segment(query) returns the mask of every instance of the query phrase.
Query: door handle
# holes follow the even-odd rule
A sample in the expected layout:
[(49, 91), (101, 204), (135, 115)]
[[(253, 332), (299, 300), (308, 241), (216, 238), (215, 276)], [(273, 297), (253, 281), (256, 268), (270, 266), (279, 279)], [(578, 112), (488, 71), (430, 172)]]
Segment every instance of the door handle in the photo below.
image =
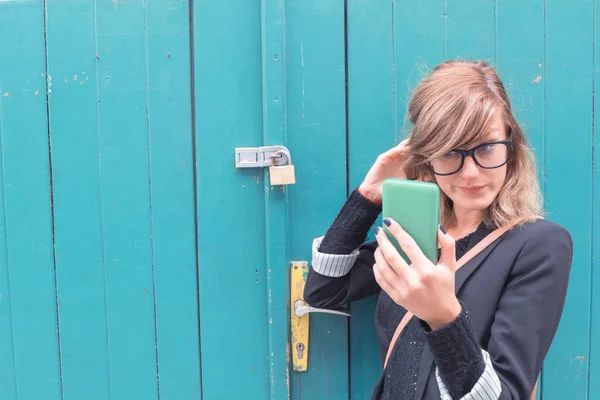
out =
[(298, 372), (308, 371), (309, 338), (309, 314), (314, 313), (321, 313), (339, 315), (350, 317), (352, 315), (344, 308), (334, 310), (317, 308), (309, 306), (304, 300), (303, 296), (306, 280), (308, 273), (308, 263), (304, 261), (299, 261), (291, 263), (290, 285), (290, 305), (291, 309), (290, 316), (290, 322), (291, 344), (293, 371)]
[(342, 315), (350, 317), (351, 315), (350, 313), (343, 311), (323, 309), (313, 307), (309, 306), (302, 300), (297, 300), (294, 305), (294, 311), (298, 317), (302, 317), (310, 313), (324, 313), (331, 314)]

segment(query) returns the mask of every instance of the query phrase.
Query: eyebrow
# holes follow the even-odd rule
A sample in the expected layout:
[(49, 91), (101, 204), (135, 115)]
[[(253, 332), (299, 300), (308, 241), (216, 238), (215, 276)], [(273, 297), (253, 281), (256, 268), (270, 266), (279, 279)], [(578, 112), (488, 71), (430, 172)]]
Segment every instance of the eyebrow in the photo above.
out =
[(496, 142), (506, 140), (501, 137), (502, 136), (499, 132), (495, 132), (491, 133), (487, 136), (486, 137), (471, 143), (467, 145), (461, 146), (456, 147), (455, 149), (465, 150), (473, 148), (486, 143), (492, 142)]

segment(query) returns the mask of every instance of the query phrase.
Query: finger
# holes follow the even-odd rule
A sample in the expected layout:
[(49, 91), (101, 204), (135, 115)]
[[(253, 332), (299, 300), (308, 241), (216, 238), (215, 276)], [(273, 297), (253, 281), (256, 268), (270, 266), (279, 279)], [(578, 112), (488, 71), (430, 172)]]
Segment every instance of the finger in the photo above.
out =
[(381, 262), (376, 262), (373, 267), (374, 276), (377, 282), (383, 291), (387, 293), (390, 297), (395, 298), (397, 294), (397, 292), (394, 286), (385, 276), (390, 272), (385, 272), (392, 270), (386, 262), (380, 263)]
[(393, 147), (386, 152), (385, 151), (384, 155), (391, 156), (396, 156), (404, 153), (409, 150), (410, 146), (408, 145), (409, 139), (405, 139), (397, 145)]
[(387, 262), (394, 271), (403, 279), (407, 272), (406, 272), (409, 267), (406, 261), (405, 261), (389, 239), (387, 235), (382, 228), (377, 229), (376, 237), (382, 256)]
[(415, 241), (397, 222), (390, 218), (385, 218), (384, 222), (388, 227), (388, 229), (397, 240), (399, 244), (402, 249), (406, 254), (413, 264), (422, 261), (426, 258), (425, 256)]
[(440, 229), (438, 229), (438, 240), (441, 250), (441, 255), (438, 264), (444, 265), (454, 270), (456, 263), (455, 242), (454, 238), (450, 235), (444, 232)]
[(379, 267), (379, 271), (384, 278), (391, 284), (395, 282), (399, 281), (399, 276), (396, 272), (394, 268), (393, 268), (385, 257), (382, 248), (378, 247), (375, 252), (375, 259), (376, 263)]

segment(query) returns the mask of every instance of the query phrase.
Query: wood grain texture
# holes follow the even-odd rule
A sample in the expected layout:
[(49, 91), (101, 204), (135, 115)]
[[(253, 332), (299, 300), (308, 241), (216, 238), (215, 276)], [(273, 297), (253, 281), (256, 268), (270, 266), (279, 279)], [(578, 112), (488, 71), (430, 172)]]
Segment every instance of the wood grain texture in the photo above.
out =
[[(261, 38), (261, 3), (242, 0), (227, 3), (202, 0), (194, 2), (194, 72), (197, 190), (200, 304), (202, 351), (203, 399), (229, 399), (244, 398), (251, 394), (256, 398), (267, 399), (270, 395), (269, 361), (269, 324), (268, 313), (265, 211), (265, 182), (262, 169), (235, 169), (234, 152), (235, 147), (260, 146), (263, 142), (262, 55)], [(286, 282), (278, 282), (286, 288)]]
[[(288, 191), (286, 185), (275, 185), (277, 181), (275, 174), (271, 174), (269, 169), (265, 168), (263, 173), (265, 200), (264, 206), (265, 216), (265, 238), (267, 281), (268, 348), (269, 360), (269, 400), (286, 399), (290, 397), (289, 344), (288, 338), (289, 328), (289, 258)], [(262, 123), (263, 145), (282, 144), (287, 145), (286, 95), (285, 58), (286, 53), (285, 40), (285, 0), (261, 0), (262, 107)]]
[[(111, 393), (106, 304), (101, 185), (99, 162), (99, 146), (98, 81), (96, 53), (96, 19), (86, 17), (96, 14), (93, 0), (74, 5), (62, 2), (48, 3), (48, 13), (54, 17), (48, 19), (46, 34), (48, 52), (48, 73), (52, 78), (49, 96), (50, 138), (52, 157), (56, 266), (61, 336), (62, 374), (65, 399), (109, 399)], [(73, 17), (73, 24), (60, 23)]]
[(567, 300), (560, 326), (544, 367), (542, 397), (546, 400), (570, 398), (586, 399), (588, 390), (588, 367), (585, 361), (589, 355), (590, 321), (591, 260), (592, 250), (590, 237), (592, 233), (592, 142), (593, 10), (593, 1), (579, 1), (566, 8), (562, 2), (548, 0), (546, 14), (546, 67), (548, 80), (546, 86), (546, 205), (550, 218), (566, 227), (573, 237), (575, 251)]
[[(600, 346), (600, 320), (597, 316), (600, 308), (600, 279), (598, 254), (600, 250), (600, 185), (597, 181), (600, 177), (600, 160), (597, 153), (594, 149), (593, 154), (592, 191), (593, 189), (592, 219), (593, 223), (591, 241), (592, 248), (591, 285), (590, 317), (589, 354), (587, 359), (580, 360), (588, 365), (589, 373), (588, 399), (592, 399), (600, 395)], [(594, 21), (593, 28), (594, 40), (593, 77), (593, 145), (595, 150), (600, 144), (599, 125), (600, 117), (599, 108), (597, 102), (597, 96), (600, 91), (600, 61), (599, 57), (600, 47), (600, 31), (597, 26), (599, 14), (598, 5), (594, 0)]]
[(2, 188), (0, 195), (2, 199), (3, 226), (0, 235), (0, 245), (4, 248), (0, 263), (0, 322), (2, 326), (0, 337), (0, 362), (2, 367), (0, 393), (1, 399), (62, 399), (55, 285), (55, 271), (53, 245), (53, 225), (51, 195), (46, 86), (50, 79), (46, 73), (46, 51), (44, 39), (44, 2), (40, 1), (0, 3), (0, 35), (4, 57), (0, 65), (0, 128)]
[[(364, 0), (348, 0), (347, 19), (348, 47), (347, 51), (348, 83), (348, 189), (352, 191), (359, 186), (378, 155), (384, 152), (398, 142), (399, 130), (397, 123), (395, 72), (396, 63), (394, 57), (396, 53), (394, 35), (396, 2), (375, 2)], [(350, 365), (351, 399), (370, 399), (374, 386), (382, 371), (382, 362), (373, 321), (377, 297), (372, 297), (351, 304), (350, 335)], [(367, 240), (374, 240), (372, 230)], [(379, 219), (373, 226), (382, 226)]]
[(155, 295), (155, 315), (160, 399), (201, 399), (199, 320), (197, 277), (194, 164), (191, 95), (190, 84), (190, 41), (189, 6), (188, 2), (164, 0), (156, 2), (146, 2), (147, 89), (149, 160), (151, 191), (151, 210)]
[(158, 398), (158, 380), (156, 342), (154, 258), (151, 190), (149, 163), (148, 57), (147, 48), (147, 16), (144, 1), (133, 1), (96, 4), (96, 12), (99, 85), (99, 155), (102, 204), (108, 338), (110, 365), (111, 397), (115, 400), (137, 398)]
[[(289, 187), (289, 242), (291, 259), (310, 261), (313, 239), (324, 234), (345, 200), (346, 188), (346, 137), (344, 31), (344, 2), (329, 0), (286, 0), (286, 41), (287, 117), (289, 144), (296, 169), (297, 184)], [(292, 373), (291, 381), (292, 399), (348, 399), (348, 321), (346, 317), (313, 313), (310, 317), (310, 339), (308, 371)]]

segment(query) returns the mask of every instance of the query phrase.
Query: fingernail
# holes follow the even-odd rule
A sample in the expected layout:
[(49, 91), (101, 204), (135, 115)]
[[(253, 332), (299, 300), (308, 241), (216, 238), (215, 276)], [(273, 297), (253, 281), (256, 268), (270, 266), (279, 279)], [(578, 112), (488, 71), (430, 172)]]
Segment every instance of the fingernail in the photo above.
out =
[(380, 233), (381, 229), (380, 227), (376, 227), (375, 231), (375, 235), (378, 235)]
[(447, 233), (444, 228), (440, 225), (440, 229), (444, 235), (445, 234)]
[(389, 227), (391, 224), (391, 220), (388, 218), (386, 218), (382, 221), (386, 224), (385, 225)]

